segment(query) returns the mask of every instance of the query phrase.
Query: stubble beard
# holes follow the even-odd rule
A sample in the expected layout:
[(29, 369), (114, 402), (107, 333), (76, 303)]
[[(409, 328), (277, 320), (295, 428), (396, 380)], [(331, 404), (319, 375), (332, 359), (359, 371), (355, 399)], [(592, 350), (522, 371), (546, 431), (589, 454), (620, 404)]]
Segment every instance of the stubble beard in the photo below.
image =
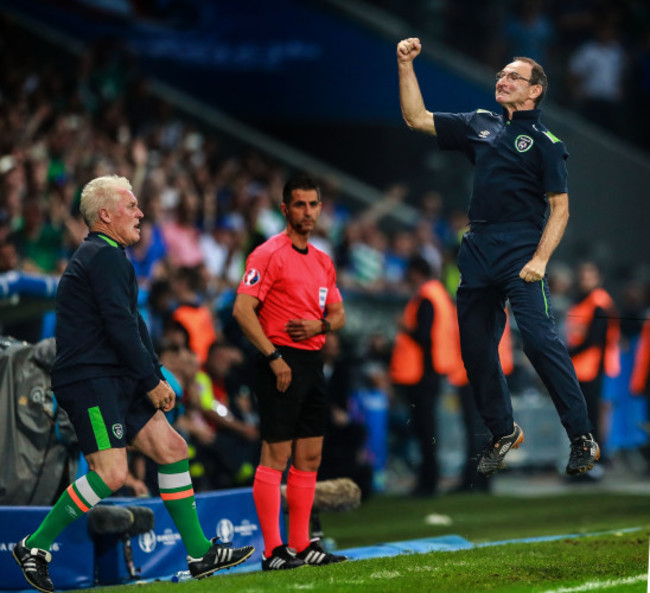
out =
[(306, 230), (303, 226), (301, 222), (296, 222), (298, 223), (292, 223), (290, 224), (291, 228), (295, 233), (304, 237), (309, 238), (312, 229)]

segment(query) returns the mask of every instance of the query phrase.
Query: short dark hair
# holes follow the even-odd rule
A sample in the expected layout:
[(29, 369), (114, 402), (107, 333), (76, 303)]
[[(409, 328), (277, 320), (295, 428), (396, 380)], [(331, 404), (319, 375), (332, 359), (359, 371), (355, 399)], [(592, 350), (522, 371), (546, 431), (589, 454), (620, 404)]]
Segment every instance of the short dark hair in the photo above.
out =
[(408, 261), (407, 268), (407, 273), (416, 273), (424, 277), (431, 278), (433, 274), (432, 268), (428, 261), (422, 256), (417, 254), (410, 257)]
[(170, 332), (177, 331), (181, 333), (183, 337), (183, 346), (189, 349), (190, 335), (188, 330), (182, 323), (171, 317), (168, 317), (163, 324), (163, 334)]
[(181, 266), (176, 271), (176, 279), (187, 283), (188, 288), (192, 291), (200, 291), (202, 280), (201, 272), (199, 266)]
[(217, 351), (226, 348), (228, 345), (225, 341), (221, 340), (222, 341), (216, 340), (215, 341), (211, 343), (208, 349), (208, 357), (209, 357), (215, 353)]
[(286, 183), (283, 189), (283, 203), (288, 206), (291, 202), (292, 196), (292, 192), (297, 189), (304, 190), (315, 190), (317, 193), (319, 202), (321, 200), (320, 189), (316, 181), (312, 177), (305, 173), (300, 173), (290, 178)]
[(530, 81), (530, 85), (540, 85), (542, 88), (542, 92), (535, 100), (536, 107), (544, 98), (548, 89), (548, 78), (542, 66), (537, 62), (531, 58), (525, 57), (514, 57), (512, 61), (520, 61), (531, 65), (532, 71)]

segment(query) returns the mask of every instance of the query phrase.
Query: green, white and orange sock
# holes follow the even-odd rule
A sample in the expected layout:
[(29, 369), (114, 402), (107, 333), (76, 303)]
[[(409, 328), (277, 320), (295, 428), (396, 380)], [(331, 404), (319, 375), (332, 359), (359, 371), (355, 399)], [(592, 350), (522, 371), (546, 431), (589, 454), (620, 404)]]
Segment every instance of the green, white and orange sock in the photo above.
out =
[(60, 497), (34, 534), (29, 537), (26, 543), (27, 546), (48, 550), (61, 531), (75, 520), (83, 515), (103, 499), (113, 494), (110, 489), (96, 472), (92, 471), (70, 484)]
[(160, 496), (178, 529), (189, 556), (196, 558), (203, 557), (211, 546), (211, 542), (206, 538), (199, 523), (197, 512), (193, 486), (189, 470), (189, 460), (185, 459), (174, 463), (158, 466), (158, 477)]

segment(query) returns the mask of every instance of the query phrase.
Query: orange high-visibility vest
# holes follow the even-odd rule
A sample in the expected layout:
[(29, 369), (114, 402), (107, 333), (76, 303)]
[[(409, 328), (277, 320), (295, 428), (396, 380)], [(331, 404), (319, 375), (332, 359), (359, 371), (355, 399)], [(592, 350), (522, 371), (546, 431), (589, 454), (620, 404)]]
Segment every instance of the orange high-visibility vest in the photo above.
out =
[[(620, 354), (619, 350), (620, 324), (618, 320), (610, 315), (607, 322), (606, 344), (604, 350), (604, 361), (602, 347), (595, 345), (580, 353), (573, 356), (572, 359), (578, 380), (583, 382), (595, 380), (602, 366), (608, 377), (616, 377), (620, 371)], [(612, 313), (615, 309), (613, 301), (606, 291), (598, 287), (579, 303), (570, 308), (568, 312), (566, 322), (567, 341), (570, 348), (579, 345), (585, 338), (594, 319), (596, 307)]]
[[(442, 283), (437, 280), (431, 280), (423, 284), (406, 306), (402, 318), (402, 326), (408, 331), (415, 331), (417, 323), (417, 311), (423, 299), (430, 301), (434, 310), (434, 317), (431, 329), (431, 354), (434, 371), (441, 375), (447, 374), (453, 367), (455, 362), (454, 337), (454, 326), (457, 325), (454, 304)], [(424, 354), (420, 345), (406, 332), (400, 331), (396, 336), (389, 370), (391, 379), (394, 383), (404, 385), (412, 385), (417, 383), (422, 379), (424, 372)]]
[(173, 319), (181, 323), (187, 330), (190, 336), (189, 347), (197, 356), (201, 364), (205, 363), (210, 345), (215, 342), (217, 338), (213, 323), (213, 319), (209, 309), (205, 306), (196, 307), (188, 305), (181, 305), (176, 309), (172, 315)]
[(648, 381), (650, 373), (650, 319), (644, 322), (635, 355), (634, 362), (630, 383), (630, 392), (637, 395), (645, 393), (648, 387)]
[[(508, 376), (513, 372), (514, 368), (512, 341), (512, 337), (508, 311), (506, 308), (506, 321), (504, 331), (498, 346), (499, 357), (504, 374)], [(467, 385), (469, 381), (466, 372), (462, 358), (460, 344), (460, 339), (458, 325), (456, 322), (456, 362), (452, 371), (448, 374), (448, 379), (451, 384), (457, 387), (461, 387)]]

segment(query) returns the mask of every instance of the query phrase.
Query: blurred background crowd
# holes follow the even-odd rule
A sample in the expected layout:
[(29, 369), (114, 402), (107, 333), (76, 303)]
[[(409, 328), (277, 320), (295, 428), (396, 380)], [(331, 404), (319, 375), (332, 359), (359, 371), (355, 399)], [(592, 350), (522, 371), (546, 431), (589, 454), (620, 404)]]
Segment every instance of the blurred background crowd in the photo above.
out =
[[(231, 307), (247, 255), (259, 244), (285, 227), (279, 208), (282, 188), (293, 167), (254, 147), (223, 133), (150, 91), (147, 79), (139, 70), (137, 57), (110, 41), (99, 40), (75, 58), (3, 16), (0, 25), (0, 272), (58, 276), (87, 232), (78, 210), (81, 189), (92, 177), (115, 173), (131, 180), (145, 217), (139, 243), (128, 250), (140, 285), (141, 308), (160, 357), (176, 389), (179, 403), (170, 418), (191, 443), (193, 476), (197, 491), (251, 484), (259, 449), (255, 399), (251, 389), (251, 350), (231, 316)], [(389, 366), (399, 315), (414, 289), (406, 273), (410, 262), (419, 256), (453, 296), (459, 279), (454, 259), (467, 222), (464, 210), (453, 206), (441, 190), (427, 190), (415, 196), (407, 181), (395, 180), (372, 206), (353, 201), (337, 176), (320, 176), (323, 210), (313, 243), (333, 257), (350, 319), (346, 332), (328, 337), (323, 354), (331, 401), (329, 429), (320, 478), (348, 476), (358, 481), (364, 492), (418, 489), (417, 470), (420, 459), (410, 425), (410, 410), (390, 381)], [(426, 27), (432, 36), (498, 69), (511, 55), (527, 55), (549, 65), (552, 97), (648, 149), (649, 132), (631, 120), (635, 110), (621, 105), (646, 106), (650, 93), (650, 10), (645, 2), (462, 2), (426, 1), (406, 4), (387, 0), (373, 3)], [(574, 340), (573, 348), (616, 348), (617, 366), (597, 369), (602, 384), (590, 409), (601, 434), (606, 464), (633, 454), (635, 472), (648, 472), (647, 359), (639, 363), (640, 340), (650, 304), (650, 278), (642, 273), (610, 281), (596, 261), (556, 261), (548, 271), (556, 318), (563, 337), (572, 308), (599, 287), (607, 290), (613, 301), (588, 321), (582, 346)], [(426, 494), (476, 486), (462, 476), (467, 458), (457, 387), (445, 381), (435, 403), (438, 413), (439, 480)], [(511, 318), (514, 367), (509, 379), (516, 400), (547, 406), (551, 403), (518, 347), (516, 321)], [(35, 342), (53, 335), (53, 313), (42, 313), (26, 320), (2, 317), (2, 335)], [(143, 459), (133, 458), (131, 493), (155, 493), (157, 485)], [(394, 216), (408, 196), (418, 216), (406, 224)], [(557, 460), (542, 456), (536, 463), (555, 466)], [(629, 386), (636, 371), (637, 386)]]
[(430, 36), (496, 71), (514, 56), (528, 56), (543, 64), (550, 80), (549, 97), (560, 104), (579, 111), (583, 116), (646, 149), (650, 147), (648, 118), (638, 118), (638, 110), (642, 110), (650, 98), (650, 6), (642, 0), (623, 0), (619, 2), (608, 0), (522, 0), (517, 2), (505, 0), (483, 2), (479, 0), (424, 0), (407, 4), (394, 0), (373, 0), (371, 4), (387, 8)]

